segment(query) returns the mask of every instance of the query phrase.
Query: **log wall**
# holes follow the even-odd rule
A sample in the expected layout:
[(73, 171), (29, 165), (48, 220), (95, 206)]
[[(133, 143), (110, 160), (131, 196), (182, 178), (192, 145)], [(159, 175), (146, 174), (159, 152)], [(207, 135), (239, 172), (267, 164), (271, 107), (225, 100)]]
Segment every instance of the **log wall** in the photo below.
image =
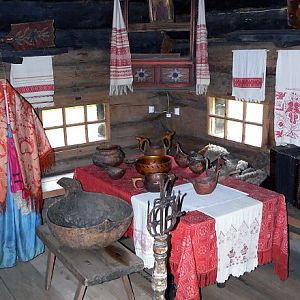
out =
[[(277, 56), (277, 52), (278, 48), (272, 43), (252, 43), (248, 44), (221, 42), (211, 42), (208, 47), (209, 53), (209, 64), (211, 75), (211, 82), (206, 96), (213, 96), (226, 97), (231, 96), (232, 88), (231, 89), (232, 69), (232, 50), (241, 49), (268, 49), (267, 60), (266, 97), (265, 101), (266, 111), (264, 123), (268, 130), (267, 145), (266, 149), (260, 149), (255, 147), (247, 146), (210, 136), (207, 133), (207, 104), (206, 97), (202, 96), (196, 96), (194, 92), (176, 93), (171, 93), (172, 105), (181, 107), (181, 116), (173, 118), (167, 121), (172, 128), (176, 129), (177, 135), (181, 137), (185, 142), (188, 148), (200, 148), (207, 143), (215, 143), (223, 145), (228, 148), (239, 157), (245, 159), (257, 167), (261, 167), (268, 170), (269, 165), (269, 149), (275, 144), (274, 137), (274, 118), (275, 76)], [(295, 46), (288, 49), (300, 49), (300, 46)]]
[[(12, 1), (1, 1), (0, 22), (0, 36), (9, 33), (10, 24), (23, 22), (38, 21), (53, 18), (56, 31), (56, 49), (67, 48), (68, 53), (54, 55), (55, 95), (54, 99), (57, 105), (78, 104), (84, 102), (110, 102), (111, 140), (124, 147), (136, 147), (135, 135), (144, 135), (149, 137), (153, 140), (159, 140), (166, 130), (176, 130), (176, 138), (183, 141), (186, 147), (194, 148), (209, 142), (218, 143), (230, 148), (241, 157), (245, 157), (257, 163), (256, 154), (261, 154), (260, 165), (267, 166), (268, 162), (268, 149), (260, 150), (254, 147), (246, 147), (239, 144), (214, 138), (207, 135), (207, 111), (206, 98), (197, 96), (194, 91), (170, 92), (171, 107), (181, 107), (181, 115), (166, 119), (165, 114), (148, 114), (148, 105), (155, 105), (157, 110), (161, 111), (166, 108), (166, 93), (144, 92), (136, 91), (125, 96), (113, 97), (108, 97), (109, 83), (109, 44), (112, 16), (112, 0), (76, 1)], [(266, 101), (269, 112), (265, 121), (270, 129), (268, 139), (268, 148), (274, 144), (273, 125), (273, 117), (276, 53), (277, 47), (273, 45), (276, 40), (276, 34), (273, 30), (283, 30), (280, 37), (285, 39), (282, 45), (300, 44), (298, 36), (290, 37), (284, 30), (288, 31), (287, 18), (287, 5), (286, 0), (232, 0), (220, 1), (206, 1), (206, 16), (209, 39), (209, 61), (211, 73), (211, 84), (208, 91), (208, 95), (215, 96), (230, 96), (231, 92), (232, 49), (263, 48), (268, 49), (268, 59)], [(147, 1), (137, 1), (130, 1), (131, 22), (142, 21), (147, 21)], [(247, 43), (239, 33), (241, 29), (245, 31), (258, 30), (270, 30), (264, 33), (267, 39), (262, 42)], [(131, 46), (135, 53), (149, 45), (157, 47), (155, 36), (150, 35), (149, 41), (144, 37), (137, 40)], [(181, 13), (183, 19), (189, 12), (189, 1), (183, 0), (174, 0), (177, 15)], [(58, 163), (58, 171), (63, 171), (70, 162)], [(254, 31), (251, 40), (259, 38)], [(0, 46), (7, 52), (8, 46)], [(82, 151), (78, 151), (78, 157), (82, 155)], [(273, 43), (267, 42), (269, 37)], [(76, 160), (70, 165), (76, 165)]]
[[(162, 116), (154, 114), (148, 114), (148, 105), (154, 105), (159, 109), (162, 105), (158, 98), (154, 93), (148, 92), (147, 93), (139, 92), (129, 93), (123, 96), (113, 97), (109, 97), (109, 52), (96, 49), (81, 49), (79, 50), (69, 50), (68, 53), (57, 55), (53, 58), (55, 89), (54, 101), (56, 106), (69, 105), (73, 105), (85, 103), (99, 103), (104, 102), (109, 104), (110, 125), (111, 125), (110, 131), (111, 141), (123, 147), (137, 148), (137, 141), (134, 137), (142, 135), (147, 136), (154, 140), (160, 139), (164, 132), (163, 122), (161, 120)], [(94, 147), (83, 150), (77, 150), (77, 156), (70, 159), (67, 154), (62, 155), (58, 155), (58, 161), (56, 167), (52, 172), (56, 173), (71, 169), (79, 164), (85, 164), (91, 161), (91, 153), (95, 151)], [(81, 160), (81, 157), (88, 155), (88, 157)]]

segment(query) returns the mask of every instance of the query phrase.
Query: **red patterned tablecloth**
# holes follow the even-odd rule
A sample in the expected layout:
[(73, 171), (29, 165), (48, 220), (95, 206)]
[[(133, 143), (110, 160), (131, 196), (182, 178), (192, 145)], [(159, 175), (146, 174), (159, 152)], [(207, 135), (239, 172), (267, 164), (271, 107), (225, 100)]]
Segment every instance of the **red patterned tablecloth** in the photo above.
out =
[[(192, 211), (181, 217), (177, 227), (173, 231), (171, 235), (171, 246), (169, 264), (177, 288), (176, 295), (176, 299), (183, 300), (193, 300), (200, 299), (199, 287), (203, 287), (215, 283), (217, 270), (217, 242), (215, 230), (215, 220), (212, 218), (198, 211)], [(274, 271), (282, 281), (288, 278), (288, 246), (287, 223), (287, 214), (284, 196), (275, 192), (232, 178), (228, 178), (222, 184), (239, 190), (248, 193), (250, 197), (263, 202), (263, 206), (262, 223), (259, 237), (258, 254), (259, 265), (265, 264), (270, 262), (274, 262)], [(126, 169), (124, 177), (119, 180), (112, 180), (108, 175), (95, 165), (91, 165), (75, 168), (74, 177), (81, 182), (83, 189), (87, 191), (104, 193), (120, 197), (130, 203), (132, 196), (145, 191), (146, 190), (138, 191), (134, 189), (131, 182), (131, 178), (140, 176), (133, 167), (124, 164), (120, 166)], [(181, 184), (184, 178), (195, 176), (188, 169), (184, 169), (174, 166), (172, 171), (178, 178), (175, 184)], [(132, 225), (125, 235), (132, 237), (133, 233)]]

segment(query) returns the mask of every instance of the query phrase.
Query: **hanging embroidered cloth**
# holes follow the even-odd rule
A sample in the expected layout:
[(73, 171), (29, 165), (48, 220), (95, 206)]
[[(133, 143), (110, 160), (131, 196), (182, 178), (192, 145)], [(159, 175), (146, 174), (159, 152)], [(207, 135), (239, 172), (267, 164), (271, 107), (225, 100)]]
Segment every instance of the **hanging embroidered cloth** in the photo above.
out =
[(13, 86), (34, 108), (43, 107), (49, 107), (54, 105), (53, 97), (54, 93), (54, 81), (52, 61), (52, 56), (42, 56), (40, 57), (25, 57), (22, 64), (12, 64), (11, 67), (10, 77), (10, 81)]
[(207, 32), (205, 14), (205, 5), (204, 0), (199, 0), (198, 5), (198, 18), (196, 32), (196, 94), (199, 95), (206, 94), (208, 87), (210, 83), (210, 77), (208, 61), (207, 40)]
[(300, 50), (279, 50), (278, 55), (276, 71), (275, 100), (274, 113), (274, 123), (275, 139), (276, 145), (292, 144), (300, 146), (300, 85), (299, 81), (300, 75)]
[(5, 199), (7, 191), (7, 176), (8, 154), (7, 134), (8, 130), (8, 125), (6, 112), (5, 93), (7, 97), (8, 109), (8, 116), (10, 123), (13, 138), (19, 163), (21, 173), (19, 178), (22, 178), (24, 188), (22, 192), (23, 199), (31, 197), (37, 210), (41, 210), (42, 204), (41, 173), (51, 166), (54, 162), (54, 152), (49, 143), (41, 123), (30, 104), (17, 92), (13, 88), (7, 80), (0, 80), (0, 209), (5, 207)]
[(235, 96), (235, 99), (244, 101), (253, 102), (260, 102), (265, 100), (265, 87), (266, 69), (267, 49), (262, 49), (254, 50), (234, 50), (233, 53), (232, 86), (232, 96)]
[(131, 63), (131, 55), (129, 45), (128, 37), (123, 17), (119, 0), (114, 0), (113, 22), (112, 29), (111, 45), (110, 62), (110, 96), (117, 95), (127, 94), (127, 90), (133, 91), (132, 85), (133, 79)]

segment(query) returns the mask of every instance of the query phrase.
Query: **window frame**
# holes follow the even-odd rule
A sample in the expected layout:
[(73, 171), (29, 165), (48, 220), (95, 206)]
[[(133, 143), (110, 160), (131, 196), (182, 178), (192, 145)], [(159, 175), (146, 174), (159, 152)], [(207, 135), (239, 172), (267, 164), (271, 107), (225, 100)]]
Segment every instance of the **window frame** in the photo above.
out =
[[(56, 105), (52, 107), (46, 107), (37, 109), (37, 113), (42, 123), (43, 123), (42, 112), (44, 110), (58, 109), (62, 109), (63, 124), (59, 126), (54, 126), (48, 127), (44, 130), (62, 128), (64, 133), (64, 140), (67, 145), (67, 135), (66, 131), (67, 127), (82, 125), (86, 126), (85, 127), (85, 133), (86, 141), (88, 138), (88, 124), (93, 124), (101, 122), (105, 123), (106, 139), (98, 141), (89, 142), (78, 144), (59, 147), (55, 147), (54, 149), (56, 156), (56, 161), (76, 157), (80, 157), (92, 154), (95, 150), (95, 146), (101, 142), (109, 141), (111, 137), (110, 134), (110, 118), (109, 103), (105, 101), (97, 102), (88, 102), (72, 104), (64, 105)], [(75, 107), (78, 106), (84, 106), (84, 121), (70, 124), (66, 124), (66, 114), (65, 109), (71, 107)], [(87, 121), (87, 105), (96, 105), (98, 104), (103, 104), (105, 108), (104, 109), (104, 119), (93, 121)]]
[[(243, 101), (243, 115), (242, 119), (238, 119), (226, 116), (228, 115), (228, 101), (231, 100), (237, 101), (233, 97), (223, 96), (207, 96), (207, 134), (212, 137), (218, 139), (224, 140), (227, 142), (234, 143), (245, 146), (250, 147), (265, 149), (268, 145), (268, 122), (266, 122), (268, 114), (267, 104), (263, 103), (258, 103), (263, 105), (263, 110), (262, 123), (258, 123), (249, 121), (246, 121), (247, 106), (247, 102)], [(245, 132), (246, 124), (260, 126), (262, 127), (262, 137), (261, 146), (257, 146), (245, 143)], [(242, 142), (233, 141), (227, 138), (227, 121), (232, 121), (242, 123)], [(210, 118), (221, 119), (219, 120), (224, 120), (224, 137), (219, 137), (211, 134), (211, 125)], [(225, 100), (225, 111), (224, 116), (217, 115), (211, 113), (213, 105), (213, 99), (217, 98)]]

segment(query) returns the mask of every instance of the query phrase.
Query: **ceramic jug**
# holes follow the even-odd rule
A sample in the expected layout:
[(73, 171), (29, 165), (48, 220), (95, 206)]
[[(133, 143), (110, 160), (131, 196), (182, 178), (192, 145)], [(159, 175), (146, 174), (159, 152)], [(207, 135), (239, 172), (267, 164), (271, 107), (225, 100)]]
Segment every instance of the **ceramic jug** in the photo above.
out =
[(146, 155), (166, 155), (172, 144), (172, 138), (175, 133), (176, 132), (173, 132), (167, 131), (165, 135), (163, 136), (162, 141), (163, 142), (155, 144), (151, 143), (151, 142), (149, 138), (141, 136), (137, 137), (139, 149)]

